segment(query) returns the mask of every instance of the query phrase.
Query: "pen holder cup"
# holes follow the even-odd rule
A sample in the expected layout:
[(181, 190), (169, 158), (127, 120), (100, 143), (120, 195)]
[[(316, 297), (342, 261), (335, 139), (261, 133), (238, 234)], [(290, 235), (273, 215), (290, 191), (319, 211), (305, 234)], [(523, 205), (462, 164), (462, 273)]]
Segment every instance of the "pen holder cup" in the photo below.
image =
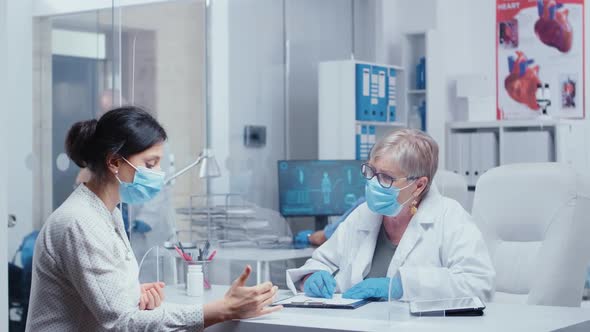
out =
[(188, 271), (188, 267), (191, 265), (201, 265), (203, 273), (203, 289), (207, 290), (211, 289), (210, 274), (210, 265), (212, 261), (191, 261), (189, 262), (179, 259), (182, 263), (178, 266), (182, 269), (178, 274), (179, 279), (182, 275), (183, 281), (179, 280), (179, 284), (184, 283), (186, 288), (187, 286), (186, 279)]

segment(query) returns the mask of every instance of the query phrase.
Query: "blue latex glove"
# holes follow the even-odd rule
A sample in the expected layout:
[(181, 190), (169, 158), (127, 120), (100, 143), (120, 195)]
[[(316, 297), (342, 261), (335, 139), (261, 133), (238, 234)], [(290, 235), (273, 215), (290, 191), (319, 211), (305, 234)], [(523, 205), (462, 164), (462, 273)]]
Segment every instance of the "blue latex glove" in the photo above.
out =
[(387, 300), (390, 283), (390, 280), (393, 280), (391, 294), (393, 299), (399, 300), (403, 295), (403, 291), (400, 277), (397, 276), (393, 278), (372, 278), (366, 279), (351, 288), (343, 294), (343, 298), (350, 299), (359, 299), (378, 298)]
[(305, 282), (304, 287), (304, 291), (307, 296), (314, 297), (318, 297), (332, 299), (336, 286), (336, 281), (329, 272), (325, 271), (319, 271), (312, 274)]
[(314, 233), (314, 231), (310, 230), (305, 230), (300, 232), (295, 236), (294, 240), (295, 246), (299, 248), (306, 247), (310, 245), (309, 238), (310, 235)]
[(138, 233), (144, 234), (152, 230), (151, 226), (145, 222), (141, 220), (135, 220), (133, 223), (132, 231)]

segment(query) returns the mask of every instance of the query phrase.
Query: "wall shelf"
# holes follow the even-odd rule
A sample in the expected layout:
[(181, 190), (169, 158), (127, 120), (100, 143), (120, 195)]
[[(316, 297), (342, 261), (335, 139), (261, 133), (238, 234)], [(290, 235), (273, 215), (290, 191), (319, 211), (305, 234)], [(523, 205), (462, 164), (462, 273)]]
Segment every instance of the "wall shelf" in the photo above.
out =
[[(479, 177), (491, 168), (515, 163), (555, 162), (564, 163), (572, 166), (583, 165), (585, 161), (584, 140), (585, 142), (584, 125), (581, 121), (562, 119), (532, 119), (530, 120), (508, 120), (469, 122), (450, 122), (446, 124), (447, 130), (446, 169), (464, 176), (471, 192), (472, 199)], [(577, 172), (584, 172), (580, 168)]]
[(396, 128), (394, 127), (403, 128), (407, 127), (407, 124), (402, 122), (389, 122), (369, 121), (361, 121), (357, 120), (356, 123), (362, 125), (369, 125), (379, 127), (389, 127)]

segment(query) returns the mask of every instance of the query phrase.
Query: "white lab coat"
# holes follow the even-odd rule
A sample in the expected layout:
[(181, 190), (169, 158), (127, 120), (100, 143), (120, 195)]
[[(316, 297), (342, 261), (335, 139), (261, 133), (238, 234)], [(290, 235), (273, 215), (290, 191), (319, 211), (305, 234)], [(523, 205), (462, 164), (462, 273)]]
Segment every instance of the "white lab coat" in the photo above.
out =
[[(441, 196), (436, 187), (432, 186), (422, 202), (403, 235), (387, 271), (387, 276), (391, 277), (400, 272), (403, 288), (402, 301), (410, 301), (418, 299), (437, 299), (467, 296), (478, 296), (485, 301), (493, 297), (495, 273), (487, 249), (480, 232), (473, 222), (470, 215), (454, 200)], [(314, 252), (311, 258), (300, 268), (287, 270), (287, 285), (295, 293), (300, 285), (300, 280), (308, 274), (321, 270), (325, 270), (331, 273), (339, 267), (340, 270), (335, 277), (337, 284), (337, 291), (344, 292), (364, 279), (371, 269), (372, 259), (383, 216), (373, 213), (365, 203), (354, 210), (340, 226), (331, 238)]]

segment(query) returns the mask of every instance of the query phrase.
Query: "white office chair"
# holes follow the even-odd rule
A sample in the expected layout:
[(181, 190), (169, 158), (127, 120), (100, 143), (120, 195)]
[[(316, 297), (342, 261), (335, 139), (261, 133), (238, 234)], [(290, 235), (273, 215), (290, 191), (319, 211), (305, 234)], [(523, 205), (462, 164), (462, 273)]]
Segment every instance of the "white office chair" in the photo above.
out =
[(590, 231), (590, 199), (588, 193), (588, 184), (586, 178), (578, 176), (573, 169), (564, 164), (552, 163), (531, 163), (506, 165), (490, 170), (483, 175), (477, 183), (473, 207), (473, 218), (480, 228), (488, 247), (492, 261), (496, 270), (496, 289), (495, 302), (564, 306), (580, 306), (586, 269), (590, 260), (590, 242), (588, 238)]
[(465, 178), (457, 174), (450, 171), (446, 170), (439, 169), (436, 174), (434, 178), (434, 183), (438, 190), (442, 195), (453, 199), (457, 201), (462, 205), (465, 210), (469, 211), (468, 206), (468, 193), (467, 184)]

